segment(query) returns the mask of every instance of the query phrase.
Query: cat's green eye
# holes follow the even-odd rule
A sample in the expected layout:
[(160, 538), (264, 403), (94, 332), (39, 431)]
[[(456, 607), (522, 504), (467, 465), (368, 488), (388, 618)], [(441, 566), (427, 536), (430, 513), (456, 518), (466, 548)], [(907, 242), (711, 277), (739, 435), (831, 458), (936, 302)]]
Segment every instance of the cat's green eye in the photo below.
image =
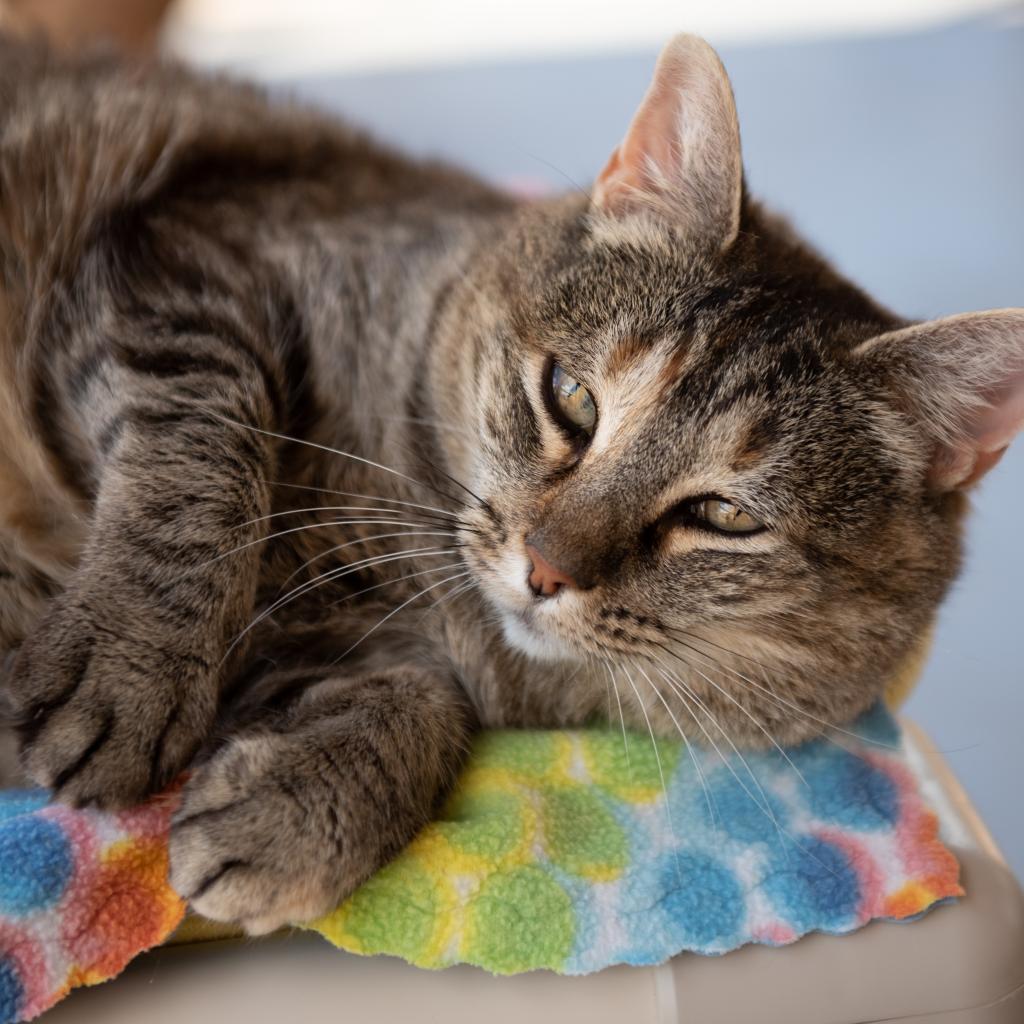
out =
[(720, 532), (736, 534), (750, 534), (762, 531), (766, 526), (731, 501), (715, 497), (707, 497), (691, 503), (689, 507), (690, 514), (696, 519)]
[(572, 377), (556, 362), (551, 362), (547, 383), (549, 408), (557, 422), (571, 433), (591, 435), (596, 425), (597, 409), (592, 397), (585, 387)]

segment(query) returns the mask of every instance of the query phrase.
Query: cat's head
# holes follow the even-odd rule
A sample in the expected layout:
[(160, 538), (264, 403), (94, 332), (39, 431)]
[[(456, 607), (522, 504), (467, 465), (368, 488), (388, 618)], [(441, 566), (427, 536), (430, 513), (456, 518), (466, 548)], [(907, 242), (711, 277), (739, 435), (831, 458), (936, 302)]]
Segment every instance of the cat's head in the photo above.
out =
[(793, 741), (864, 710), (919, 644), (958, 567), (964, 493), (997, 459), (1024, 422), (1024, 310), (1002, 310), (915, 324), (894, 317), (845, 280), (745, 193), (736, 114), (728, 78), (712, 49), (685, 35), (665, 48), (642, 106), (589, 196), (528, 205), (453, 301), (448, 323), (461, 339), (448, 373), (448, 418), (477, 443), (453, 443), (452, 459), (486, 505), (466, 511), (478, 532), (465, 534), (466, 558), (513, 646), (536, 658), (604, 663), (625, 700), (641, 700), (664, 721), (666, 707), (695, 737), (709, 710), (736, 739)]

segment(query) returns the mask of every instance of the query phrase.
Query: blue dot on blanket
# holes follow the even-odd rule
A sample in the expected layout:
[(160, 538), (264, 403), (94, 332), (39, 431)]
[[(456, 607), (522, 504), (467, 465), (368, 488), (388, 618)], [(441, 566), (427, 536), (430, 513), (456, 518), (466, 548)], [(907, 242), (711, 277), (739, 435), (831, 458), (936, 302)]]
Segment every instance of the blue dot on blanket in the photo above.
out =
[(810, 799), (812, 810), (823, 819), (848, 828), (863, 830), (877, 830), (887, 828), (899, 818), (899, 798), (895, 784), (887, 775), (864, 759), (844, 751), (833, 751), (825, 767), (805, 774), (811, 790)]
[(0, 957), (0, 1022), (17, 1021), (23, 998), (23, 989), (15, 965), (9, 958)]
[(67, 885), (73, 869), (72, 853), (69, 842), (60, 826), (54, 822), (34, 816), (22, 816), (0, 823), (0, 912), (12, 915), (22, 915), (50, 906), (59, 900)]
[(690, 813), (697, 814), (702, 821), (717, 832), (746, 844), (761, 842), (784, 842), (784, 836), (789, 825), (789, 815), (782, 801), (766, 790), (758, 791), (749, 778), (741, 782), (722, 769), (708, 777), (708, 792), (706, 798), (702, 788), (698, 787), (691, 793), (691, 799), (696, 805)]
[(849, 924), (857, 913), (861, 897), (860, 883), (854, 868), (845, 852), (832, 843), (806, 835), (786, 845), (786, 849), (775, 857), (774, 868), (767, 872), (762, 888), (779, 913), (796, 930), (802, 932), (815, 928), (830, 929)]
[(662, 905), (668, 917), (667, 930), (682, 943), (705, 946), (730, 941), (739, 929), (745, 913), (744, 895), (738, 880), (728, 867), (705, 855), (693, 853), (667, 855), (663, 864), (661, 884), (666, 893)]

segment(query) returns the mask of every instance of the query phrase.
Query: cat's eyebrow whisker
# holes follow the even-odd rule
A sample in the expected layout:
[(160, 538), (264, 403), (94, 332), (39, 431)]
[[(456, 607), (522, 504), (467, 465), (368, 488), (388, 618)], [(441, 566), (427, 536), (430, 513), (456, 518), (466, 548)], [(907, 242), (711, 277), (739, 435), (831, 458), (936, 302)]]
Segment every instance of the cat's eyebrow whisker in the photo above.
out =
[(467, 570), (432, 584), (416, 593), (382, 618), (345, 651), (334, 660), (335, 664), (341, 661), (378, 629), (394, 616), (416, 600), (442, 585), (470, 575), (471, 571)]
[(431, 557), (452, 552), (455, 548), (424, 547), (405, 551), (374, 556), (336, 568), (292, 589), (288, 594), (274, 601), (254, 618), (230, 644), (220, 663), (225, 661), (245, 636), (260, 623), (291, 601), (325, 584), (330, 581), (373, 566), (412, 557)]
[(751, 687), (788, 709), (821, 726), (826, 730), (834, 731), (858, 741), (884, 749), (896, 751), (901, 748), (897, 745), (891, 744), (850, 731), (816, 716), (756, 682), (726, 663), (692, 646), (674, 634), (680, 634), (691, 641), (704, 642), (735, 657), (750, 661), (767, 672), (768, 667), (756, 660), (692, 633), (667, 627), (663, 627), (674, 640), (697, 654), (710, 660), (720, 668), (731, 673)]
[(762, 723), (746, 708), (724, 687), (709, 677), (690, 661), (673, 651), (668, 647), (656, 641), (651, 641), (670, 656), (676, 659), (696, 673), (706, 682), (725, 697), (741, 711), (760, 731), (770, 742), (787, 763), (804, 785), (809, 787), (809, 783), (788, 754)]
[[(458, 502), (452, 495), (424, 481), (419, 480), (407, 474), (369, 459), (339, 449), (246, 424), (211, 412), (214, 417), (232, 425), (266, 436), (302, 445), (347, 458), (368, 466), (394, 475), (420, 487), (425, 487), (454, 502)], [(461, 486), (473, 497), (480, 501), (472, 492)]]

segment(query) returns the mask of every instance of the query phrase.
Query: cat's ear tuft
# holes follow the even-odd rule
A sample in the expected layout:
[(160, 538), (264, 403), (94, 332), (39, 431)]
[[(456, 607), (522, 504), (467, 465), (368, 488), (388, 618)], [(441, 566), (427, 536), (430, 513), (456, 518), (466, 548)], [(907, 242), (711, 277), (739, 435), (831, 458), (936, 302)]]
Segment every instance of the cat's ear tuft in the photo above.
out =
[(732, 91), (725, 69), (714, 50), (703, 40), (693, 35), (679, 35), (672, 39), (658, 58), (653, 80), (624, 137), (595, 183), (593, 198), (595, 210), (618, 218), (651, 211), (718, 249), (727, 247), (738, 234), (742, 199), (742, 162), (738, 122)]
[(949, 317), (886, 333), (862, 344), (853, 354), (882, 377), (900, 405), (906, 407), (933, 444), (929, 465), (929, 484), (938, 491), (966, 490), (994, 466), (1017, 434), (1024, 428), (1024, 309), (1004, 309)]

